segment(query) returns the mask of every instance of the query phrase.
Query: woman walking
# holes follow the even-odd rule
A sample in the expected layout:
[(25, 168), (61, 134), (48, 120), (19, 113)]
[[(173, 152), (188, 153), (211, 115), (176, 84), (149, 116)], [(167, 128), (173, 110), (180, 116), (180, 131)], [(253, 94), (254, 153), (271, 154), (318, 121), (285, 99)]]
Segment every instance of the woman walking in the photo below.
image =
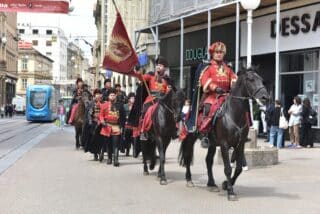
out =
[(283, 129), (279, 127), (280, 116), (283, 115), (283, 111), (281, 107), (281, 104), (279, 100), (276, 100), (275, 103), (275, 107), (270, 113), (270, 123), (271, 127), (270, 130), (270, 147), (274, 147), (276, 140), (276, 145), (279, 150), (282, 146), (283, 134)]
[(288, 112), (290, 115), (289, 124), (289, 131), (291, 144), (287, 147), (292, 148), (301, 148), (299, 141), (300, 139), (299, 133), (299, 129), (301, 122), (301, 116), (302, 108), (301, 101), (300, 97), (296, 96), (295, 96), (293, 100), (294, 103), (290, 108)]
[(303, 101), (302, 111), (301, 116), (302, 117), (301, 122), (301, 136), (300, 140), (301, 142), (301, 146), (306, 147), (313, 147), (312, 132), (312, 127), (311, 129), (312, 124), (310, 123), (308, 119), (309, 119), (312, 108), (311, 107), (310, 100), (307, 98), (306, 97)]

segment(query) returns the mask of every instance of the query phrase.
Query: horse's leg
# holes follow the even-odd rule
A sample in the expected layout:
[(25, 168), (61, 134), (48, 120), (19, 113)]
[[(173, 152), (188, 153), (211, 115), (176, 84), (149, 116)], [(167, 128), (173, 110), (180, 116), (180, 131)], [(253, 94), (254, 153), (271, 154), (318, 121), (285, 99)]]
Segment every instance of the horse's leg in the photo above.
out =
[(80, 145), (79, 138), (79, 131), (77, 127), (75, 125), (75, 131), (76, 145), (76, 149), (79, 149)]
[(192, 176), (190, 167), (193, 159), (194, 145), (196, 141), (197, 138), (196, 138), (195, 134), (188, 134), (187, 136), (181, 143), (180, 149), (179, 156), (180, 165), (187, 167), (186, 168), (185, 178), (187, 182), (187, 187), (194, 187), (194, 185), (192, 181)]
[(234, 152), (235, 152), (236, 166), (236, 167), (233, 177), (232, 176), (231, 182), (232, 186), (235, 184), (236, 180), (241, 173), (242, 171), (243, 162), (244, 154), (244, 143), (240, 143), (240, 145), (236, 148)]
[(165, 172), (165, 167), (164, 169), (165, 161), (165, 149), (166, 151), (165, 145), (167, 145), (169, 144), (164, 142), (167, 141), (161, 138), (162, 137), (157, 136), (156, 139), (156, 141), (160, 158), (160, 165), (159, 169), (160, 173), (160, 184), (162, 185), (166, 185), (167, 183)]
[(150, 154), (150, 162), (149, 169), (152, 170), (155, 168), (157, 156), (156, 158), (156, 143), (153, 139), (152, 141), (149, 141), (149, 145), (150, 145), (149, 149), (150, 152), (149, 156)]
[(216, 185), (214, 180), (212, 167), (213, 167), (214, 156), (216, 152), (216, 146), (211, 144), (210, 144), (208, 148), (206, 159), (207, 172), (208, 176), (208, 180), (207, 187), (209, 187), (209, 190), (213, 192), (218, 192), (219, 190), (218, 186)]
[(141, 146), (143, 161), (143, 170), (144, 170), (143, 174), (145, 175), (149, 175), (148, 166), (147, 167), (148, 152), (147, 153), (148, 149), (147, 147), (149, 146), (149, 144), (148, 146), (149, 142), (143, 142), (145, 141), (141, 142)]
[(224, 172), (227, 179), (227, 180), (223, 182), (222, 187), (225, 191), (226, 189), (228, 193), (228, 200), (235, 200), (237, 199), (235, 194), (233, 191), (232, 182), (231, 184), (231, 179), (232, 169), (230, 165), (229, 150), (227, 146), (223, 144), (222, 143), (220, 147), (224, 165)]

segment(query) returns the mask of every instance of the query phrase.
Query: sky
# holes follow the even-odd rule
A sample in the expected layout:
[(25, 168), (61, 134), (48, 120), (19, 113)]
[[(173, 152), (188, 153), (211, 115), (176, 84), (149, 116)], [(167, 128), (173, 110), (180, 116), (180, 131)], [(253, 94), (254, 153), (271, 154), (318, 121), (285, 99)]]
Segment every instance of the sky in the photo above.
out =
[(71, 6), (75, 7), (72, 13), (66, 14), (55, 14), (33, 13), (18, 13), (18, 20), (31, 20), (31, 25), (52, 26), (57, 26), (61, 28), (64, 32), (69, 41), (72, 41), (83, 49), (85, 53), (85, 55), (91, 63), (92, 59), (91, 51), (90, 49), (91, 47), (81, 40), (77, 41), (75, 39), (80, 37), (84, 39), (90, 43), (93, 44), (96, 39), (97, 35), (97, 30), (95, 25), (95, 21), (93, 15), (93, 10), (96, 0), (72, 0)]

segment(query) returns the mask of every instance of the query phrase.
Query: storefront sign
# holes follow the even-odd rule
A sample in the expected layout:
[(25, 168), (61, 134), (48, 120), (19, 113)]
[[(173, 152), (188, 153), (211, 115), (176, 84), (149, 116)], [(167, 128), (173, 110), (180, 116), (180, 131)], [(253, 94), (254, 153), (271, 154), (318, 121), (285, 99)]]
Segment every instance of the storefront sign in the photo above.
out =
[(202, 47), (204, 48), (188, 49), (185, 51), (185, 60), (188, 61), (195, 61), (205, 59), (207, 59), (207, 47)]
[(0, 4), (0, 11), (7, 12), (28, 12), (47, 13), (68, 13), (69, 11), (69, 2), (66, 0), (2, 0)]
[[(280, 25), (280, 30), (281, 34), (279, 38), (279, 47), (280, 51), (287, 51), (319, 47), (320, 45), (320, 3), (313, 5), (281, 12)], [(275, 53), (275, 20), (276, 14), (268, 15), (253, 19), (252, 32), (252, 54), (257, 55), (271, 53)], [(246, 21), (241, 21), (241, 56), (246, 56), (247, 42), (247, 25)]]
[[(281, 19), (281, 25), (280, 29), (281, 35), (285, 37), (288, 36), (292, 35), (296, 35), (300, 33), (309, 33), (310, 31), (314, 31), (320, 30), (320, 10), (316, 11), (313, 20), (311, 20), (312, 15), (308, 13), (305, 13), (301, 16), (295, 15), (291, 17), (286, 17)], [(271, 37), (274, 38), (276, 37), (276, 20), (272, 20), (271, 23)]]

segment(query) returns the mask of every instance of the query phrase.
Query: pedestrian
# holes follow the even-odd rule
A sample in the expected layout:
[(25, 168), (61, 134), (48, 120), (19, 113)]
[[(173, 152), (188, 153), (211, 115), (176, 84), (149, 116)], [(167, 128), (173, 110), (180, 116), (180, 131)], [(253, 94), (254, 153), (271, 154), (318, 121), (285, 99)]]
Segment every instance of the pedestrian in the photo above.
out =
[(10, 118), (12, 118), (13, 114), (13, 106), (14, 105), (10, 104), (8, 106), (8, 113)]
[(127, 97), (125, 92), (121, 90), (121, 85), (119, 84), (115, 84), (115, 88), (117, 93), (117, 97), (116, 100), (117, 102), (122, 104), (122, 105), (127, 103), (128, 101), (128, 97)]
[[(126, 116), (126, 123), (124, 132), (125, 140), (126, 156), (129, 156), (130, 152), (131, 145), (135, 146), (134, 143), (133, 135), (133, 131), (134, 127), (128, 125), (127, 122), (134, 103), (135, 101), (135, 94), (133, 93), (129, 93), (128, 98), (128, 103), (125, 104), (124, 107), (125, 112)], [(135, 147), (133, 147), (134, 151), (133, 150), (133, 154), (135, 154)]]
[(58, 112), (59, 120), (60, 121), (59, 124), (59, 128), (62, 130), (64, 128), (65, 122), (65, 115), (66, 111), (65, 109), (64, 102), (63, 100), (59, 100)]
[(300, 142), (301, 146), (311, 148), (313, 147), (312, 125), (309, 120), (312, 110), (310, 102), (311, 101), (307, 98), (306, 97), (303, 101), (301, 116), (301, 135)]
[(185, 121), (186, 118), (191, 109), (191, 100), (189, 99), (188, 98), (185, 102), (185, 103), (182, 109), (182, 119)]
[(271, 124), (270, 133), (270, 142), (269, 140), (270, 147), (274, 147), (276, 141), (276, 145), (278, 149), (282, 148), (283, 130), (283, 129), (279, 127), (280, 116), (284, 115), (283, 114), (283, 110), (281, 106), (281, 104), (279, 100), (275, 100), (274, 108), (271, 110), (270, 115), (270, 126)]
[(101, 89), (102, 93), (102, 97), (103, 101), (107, 101), (108, 100), (109, 92), (112, 87), (111, 86), (111, 80), (109, 79), (105, 79), (104, 83), (104, 87), (105, 88)]
[(293, 100), (293, 104), (288, 111), (289, 115), (290, 115), (289, 124), (289, 131), (291, 144), (287, 147), (292, 148), (301, 148), (300, 144), (299, 143), (300, 138), (299, 133), (299, 129), (301, 122), (301, 113), (302, 111), (301, 98), (297, 96), (295, 96)]
[(5, 105), (2, 105), (0, 109), (1, 118), (3, 118), (5, 113)]

